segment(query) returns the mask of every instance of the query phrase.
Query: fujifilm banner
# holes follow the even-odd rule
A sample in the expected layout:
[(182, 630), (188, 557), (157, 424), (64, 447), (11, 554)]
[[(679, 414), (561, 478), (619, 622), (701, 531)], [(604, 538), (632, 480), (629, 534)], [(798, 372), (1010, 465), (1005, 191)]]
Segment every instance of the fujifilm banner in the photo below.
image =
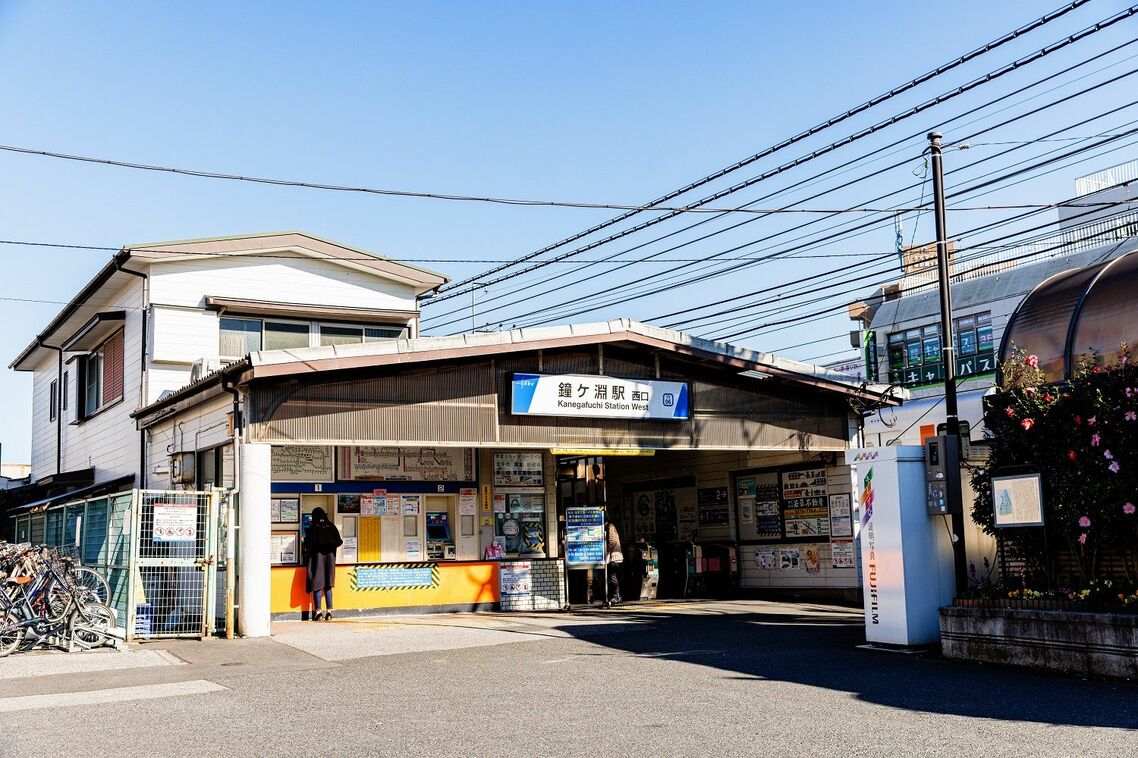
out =
[(685, 420), (689, 418), (689, 391), (687, 383), (655, 380), (632, 380), (594, 375), (547, 375), (514, 373), (512, 383), (512, 415), (523, 415), (640, 419), (653, 420)]

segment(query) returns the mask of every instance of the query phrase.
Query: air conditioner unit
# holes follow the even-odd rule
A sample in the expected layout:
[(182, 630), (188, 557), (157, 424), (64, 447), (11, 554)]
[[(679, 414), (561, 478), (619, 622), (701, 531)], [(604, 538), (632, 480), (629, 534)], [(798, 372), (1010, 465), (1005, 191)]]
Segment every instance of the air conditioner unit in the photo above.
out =
[(190, 379), (190, 383), (197, 382), (206, 376), (219, 370), (223, 367), (223, 363), (220, 358), (215, 357), (204, 357), (199, 359), (192, 364)]
[(170, 455), (170, 479), (172, 484), (192, 484), (195, 482), (196, 466), (196, 454), (193, 452), (177, 452)]

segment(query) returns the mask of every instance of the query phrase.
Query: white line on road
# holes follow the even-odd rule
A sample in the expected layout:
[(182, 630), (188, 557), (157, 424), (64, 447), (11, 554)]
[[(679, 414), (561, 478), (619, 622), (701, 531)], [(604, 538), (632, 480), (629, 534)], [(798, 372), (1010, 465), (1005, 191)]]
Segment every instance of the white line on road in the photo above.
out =
[(67, 693), (23, 696), (0, 698), (0, 712), (12, 712), (37, 709), (121, 702), (208, 693), (227, 689), (223, 686), (204, 680), (189, 681)]

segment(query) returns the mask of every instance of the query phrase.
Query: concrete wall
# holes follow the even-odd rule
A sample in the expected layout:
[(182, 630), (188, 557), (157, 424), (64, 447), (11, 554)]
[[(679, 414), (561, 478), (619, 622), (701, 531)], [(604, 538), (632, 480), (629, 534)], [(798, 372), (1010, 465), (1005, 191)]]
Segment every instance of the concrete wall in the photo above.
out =
[(941, 609), (942, 652), (945, 657), (1046, 669), (1084, 676), (1138, 679), (1138, 615), (1130, 615), (992, 608), (950, 607)]

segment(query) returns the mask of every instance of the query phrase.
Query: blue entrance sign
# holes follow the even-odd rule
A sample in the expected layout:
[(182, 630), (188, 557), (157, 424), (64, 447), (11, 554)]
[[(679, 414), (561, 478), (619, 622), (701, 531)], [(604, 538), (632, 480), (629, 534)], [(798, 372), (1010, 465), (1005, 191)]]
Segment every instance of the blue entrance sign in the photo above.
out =
[(566, 562), (569, 567), (599, 567), (604, 565), (605, 558), (604, 554), (605, 534), (603, 509), (587, 507), (571, 507), (566, 509)]

